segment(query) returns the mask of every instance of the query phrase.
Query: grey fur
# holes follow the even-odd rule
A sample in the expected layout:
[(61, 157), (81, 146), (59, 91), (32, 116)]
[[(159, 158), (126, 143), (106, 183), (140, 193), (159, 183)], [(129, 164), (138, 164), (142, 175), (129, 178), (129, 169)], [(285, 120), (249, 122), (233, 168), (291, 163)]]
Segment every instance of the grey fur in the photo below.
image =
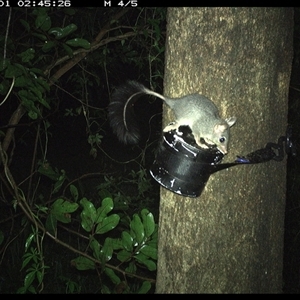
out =
[(168, 98), (149, 89), (143, 85), (135, 81), (128, 81), (126, 84), (116, 89), (112, 96), (112, 101), (108, 107), (109, 113), (110, 124), (114, 132), (117, 136), (119, 140), (126, 144), (135, 144), (139, 141), (140, 135), (138, 127), (136, 123), (132, 105), (141, 95), (145, 94), (152, 95), (161, 99), (173, 110), (175, 117), (175, 121), (166, 126), (163, 131), (177, 130), (181, 126), (189, 126), (192, 131), (196, 142), (200, 147), (205, 148), (205, 144), (201, 143), (201, 138), (203, 138), (207, 144), (215, 145), (223, 154), (227, 153), (228, 144), (230, 136), (230, 132), (229, 128), (235, 124), (237, 118), (233, 117), (225, 119), (220, 118), (218, 110), (214, 103), (209, 99), (202, 95), (198, 94), (192, 94), (177, 98)]

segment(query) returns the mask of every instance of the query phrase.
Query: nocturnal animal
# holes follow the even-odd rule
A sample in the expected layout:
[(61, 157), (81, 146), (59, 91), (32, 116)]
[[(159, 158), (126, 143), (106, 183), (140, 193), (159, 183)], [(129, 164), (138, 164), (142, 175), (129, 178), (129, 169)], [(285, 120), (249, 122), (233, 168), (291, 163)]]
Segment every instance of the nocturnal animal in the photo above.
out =
[(133, 110), (133, 103), (142, 95), (151, 95), (162, 99), (173, 111), (175, 116), (175, 120), (167, 125), (162, 131), (167, 132), (173, 130), (179, 131), (179, 126), (188, 126), (191, 130), (197, 145), (202, 148), (207, 148), (211, 145), (215, 145), (220, 152), (227, 154), (230, 135), (230, 127), (234, 125), (236, 121), (236, 117), (231, 117), (224, 119), (220, 118), (217, 106), (211, 100), (204, 96), (196, 93), (183, 96), (179, 98), (169, 98), (147, 88), (138, 82), (134, 81), (128, 81), (127, 83), (117, 88), (112, 95), (112, 100), (108, 107), (108, 114), (111, 126), (118, 139), (125, 144), (137, 144), (140, 138), (140, 133)]

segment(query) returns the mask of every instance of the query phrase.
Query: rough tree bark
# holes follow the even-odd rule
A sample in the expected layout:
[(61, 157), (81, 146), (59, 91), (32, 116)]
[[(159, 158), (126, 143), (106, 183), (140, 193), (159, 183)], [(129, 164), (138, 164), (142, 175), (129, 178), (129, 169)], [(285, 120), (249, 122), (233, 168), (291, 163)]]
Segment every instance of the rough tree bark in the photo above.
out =
[[(286, 162), (271, 161), (263, 164), (238, 166), (212, 174), (200, 198), (185, 198), (163, 189), (161, 190), (157, 284), (156, 293), (276, 293), (282, 290), (282, 272), (286, 169)], [(238, 118), (237, 123), (232, 129), (229, 153), (223, 162), (234, 160), (236, 155), (244, 155), (263, 147), (270, 141), (276, 142), (278, 137), (285, 134), (287, 119), (288, 90), (292, 59), (293, 9), (287, 8), (169, 8), (168, 13), (166, 65), (165, 70), (165, 96), (176, 97), (197, 91), (213, 100), (219, 108), (221, 116), (226, 117), (234, 115)], [(165, 124), (172, 120), (171, 110), (165, 110)]]

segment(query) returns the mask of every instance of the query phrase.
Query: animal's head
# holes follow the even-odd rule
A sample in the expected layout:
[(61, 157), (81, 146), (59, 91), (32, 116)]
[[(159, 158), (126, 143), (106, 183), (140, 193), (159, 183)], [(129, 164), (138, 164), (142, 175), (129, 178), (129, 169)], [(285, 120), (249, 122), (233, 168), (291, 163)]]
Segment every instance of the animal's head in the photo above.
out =
[(224, 154), (227, 154), (228, 150), (228, 145), (230, 137), (230, 132), (229, 128), (233, 126), (234, 125), (236, 121), (236, 117), (231, 117), (222, 121), (214, 126), (212, 135), (211, 142), (216, 145), (219, 150)]
[[(228, 145), (230, 137), (230, 127), (234, 125), (236, 121), (236, 117), (231, 117), (224, 120), (220, 119), (218, 121), (212, 128), (212, 129), (206, 131), (202, 131), (199, 136), (195, 133), (194, 135), (196, 142), (200, 147), (207, 148), (210, 146), (215, 145), (218, 149), (221, 152), (225, 155), (228, 151)], [(195, 129), (194, 132), (196, 132)]]

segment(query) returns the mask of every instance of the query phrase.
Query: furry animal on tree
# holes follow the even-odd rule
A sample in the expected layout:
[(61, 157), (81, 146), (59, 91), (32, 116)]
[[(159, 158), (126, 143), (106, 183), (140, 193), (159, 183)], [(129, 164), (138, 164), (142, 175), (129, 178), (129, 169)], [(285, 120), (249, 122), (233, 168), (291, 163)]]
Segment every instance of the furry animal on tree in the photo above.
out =
[(142, 95), (151, 95), (161, 99), (173, 110), (175, 117), (175, 121), (166, 126), (162, 131), (167, 132), (175, 129), (178, 133), (179, 126), (189, 126), (196, 142), (199, 147), (206, 148), (210, 145), (215, 145), (225, 155), (228, 150), (228, 144), (230, 136), (230, 132), (229, 128), (235, 124), (237, 118), (233, 117), (224, 119), (220, 118), (218, 110), (214, 103), (206, 97), (197, 93), (188, 95), (178, 98), (168, 98), (147, 88), (143, 85), (135, 81), (129, 81), (125, 84), (117, 88), (112, 95), (112, 100), (108, 107), (110, 124), (114, 132), (120, 141), (126, 144), (137, 144), (140, 138), (140, 133), (133, 110), (133, 103)]

